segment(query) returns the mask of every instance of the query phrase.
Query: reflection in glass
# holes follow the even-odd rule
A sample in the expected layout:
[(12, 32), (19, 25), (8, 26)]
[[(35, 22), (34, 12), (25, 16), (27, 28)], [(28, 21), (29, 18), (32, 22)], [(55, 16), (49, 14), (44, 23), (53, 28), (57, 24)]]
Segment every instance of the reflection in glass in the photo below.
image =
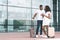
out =
[(20, 8), (12, 7), (8, 7), (8, 19), (14, 19), (21, 20), (26, 18), (26, 14), (25, 16), (26, 12), (26, 9), (24, 8)]
[(31, 0), (21, 0), (23, 1), (19, 0), (8, 0), (8, 4), (14, 6), (18, 6), (27, 7), (31, 7)]
[(5, 5), (7, 4), (7, 0), (0, 0), (0, 4)]
[(1, 32), (5, 32), (6, 30), (6, 29), (5, 25), (6, 27), (5, 23), (6, 24), (5, 20), (7, 19), (7, 11), (6, 6), (0, 6), (0, 30)]

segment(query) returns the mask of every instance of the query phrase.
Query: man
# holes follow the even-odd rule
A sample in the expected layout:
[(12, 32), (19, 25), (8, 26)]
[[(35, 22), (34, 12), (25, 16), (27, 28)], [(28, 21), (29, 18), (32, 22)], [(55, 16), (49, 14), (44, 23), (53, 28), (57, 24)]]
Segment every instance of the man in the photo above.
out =
[[(37, 16), (37, 29), (36, 29), (36, 37), (38, 37), (39, 26), (40, 27), (40, 36), (42, 36), (42, 22), (43, 22), (43, 16), (41, 16), (41, 14), (45, 13), (43, 9), (43, 5), (41, 5), (39, 6), (39, 10), (36, 11), (32, 19), (34, 19)], [(41, 27), (40, 27), (41, 26)]]

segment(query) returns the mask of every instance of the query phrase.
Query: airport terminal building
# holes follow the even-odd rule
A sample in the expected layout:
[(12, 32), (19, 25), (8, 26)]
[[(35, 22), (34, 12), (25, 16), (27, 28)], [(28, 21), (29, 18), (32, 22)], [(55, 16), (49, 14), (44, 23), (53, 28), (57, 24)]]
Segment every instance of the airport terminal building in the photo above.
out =
[(52, 16), (50, 27), (51, 26), (55, 27), (55, 31), (60, 31), (60, 17), (59, 19), (60, 13), (60, 4), (59, 6), (60, 0), (0, 0), (0, 32), (28, 32), (30, 28), (30, 27), (34, 26), (36, 29), (37, 24), (36, 23), (37, 20), (35, 20), (31, 21), (35, 11), (39, 9), (39, 5), (44, 5), (42, 6), (49, 5), (50, 7), (53, 15)]

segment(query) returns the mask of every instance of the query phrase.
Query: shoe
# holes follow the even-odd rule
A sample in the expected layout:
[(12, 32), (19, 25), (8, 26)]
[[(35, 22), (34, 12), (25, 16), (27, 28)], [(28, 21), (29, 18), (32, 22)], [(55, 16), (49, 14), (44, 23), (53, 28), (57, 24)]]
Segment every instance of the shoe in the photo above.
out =
[(48, 36), (44, 35), (41, 37), (48, 38), (46, 37)]
[(38, 38), (38, 35), (36, 35), (36, 38)]
[(43, 37), (43, 35), (40, 35), (40, 37)]

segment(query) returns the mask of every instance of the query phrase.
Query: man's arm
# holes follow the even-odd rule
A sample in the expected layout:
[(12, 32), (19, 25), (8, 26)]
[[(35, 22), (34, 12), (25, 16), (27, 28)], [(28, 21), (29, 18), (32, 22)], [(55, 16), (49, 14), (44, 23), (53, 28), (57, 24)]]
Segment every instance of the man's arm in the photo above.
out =
[(34, 19), (36, 17), (37, 13), (35, 13), (32, 19)]

